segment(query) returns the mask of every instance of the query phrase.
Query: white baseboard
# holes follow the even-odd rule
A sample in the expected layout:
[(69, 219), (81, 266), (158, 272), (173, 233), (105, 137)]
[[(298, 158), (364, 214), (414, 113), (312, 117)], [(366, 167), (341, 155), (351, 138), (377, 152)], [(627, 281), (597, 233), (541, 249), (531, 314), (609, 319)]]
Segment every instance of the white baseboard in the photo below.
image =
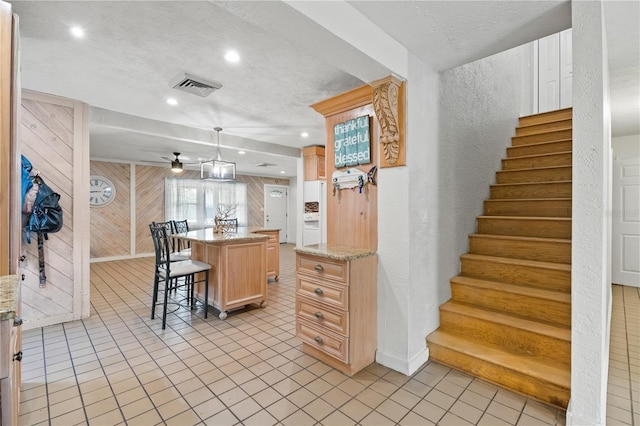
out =
[(413, 356), (410, 360), (402, 359), (393, 355), (383, 353), (378, 349), (376, 353), (376, 362), (382, 365), (392, 369), (408, 376), (412, 375), (414, 373), (428, 360), (429, 354), (428, 348), (425, 347), (417, 354)]

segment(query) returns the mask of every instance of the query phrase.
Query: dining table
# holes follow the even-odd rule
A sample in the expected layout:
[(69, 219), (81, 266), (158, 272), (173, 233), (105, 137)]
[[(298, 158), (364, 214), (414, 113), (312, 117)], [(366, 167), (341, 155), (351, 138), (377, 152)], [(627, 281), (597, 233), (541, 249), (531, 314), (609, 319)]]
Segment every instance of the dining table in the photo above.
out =
[[(250, 305), (266, 306), (267, 296), (267, 243), (269, 235), (259, 233), (260, 228), (244, 227), (239, 227), (233, 231), (218, 233), (212, 228), (194, 230), (183, 233), (173, 234), (172, 237), (188, 242), (191, 248), (191, 259), (200, 261), (210, 264), (212, 268), (209, 274), (207, 309), (210, 305), (219, 311), (218, 317), (222, 320), (226, 319), (230, 311)], [(194, 290), (195, 296), (204, 303), (204, 283), (199, 283)]]

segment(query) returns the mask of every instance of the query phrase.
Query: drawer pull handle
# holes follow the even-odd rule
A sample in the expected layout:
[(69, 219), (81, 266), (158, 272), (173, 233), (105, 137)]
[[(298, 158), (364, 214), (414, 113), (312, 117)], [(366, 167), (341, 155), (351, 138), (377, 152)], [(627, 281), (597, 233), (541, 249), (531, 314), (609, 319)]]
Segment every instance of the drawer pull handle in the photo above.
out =
[(319, 295), (323, 295), (323, 290), (320, 288), (316, 288), (314, 291), (315, 294)]
[(19, 261), (22, 262), (26, 259), (26, 255), (22, 255), (19, 257)]
[(323, 315), (322, 312), (318, 311), (319, 312), (315, 312), (315, 314), (314, 314), (317, 319), (323, 319)]
[(14, 321), (13, 325), (15, 326), (19, 326), (23, 324), (23, 319), (20, 317), (14, 317)]
[(16, 361), (21, 361), (23, 357), (23, 355), (22, 351), (19, 352), (13, 355), (13, 360)]
[(319, 264), (314, 267), (314, 269), (317, 271), (322, 272), (324, 269), (322, 265)]
[(321, 345), (322, 343), (323, 345), (323, 341), (322, 337), (318, 336), (317, 335), (314, 339), (317, 343)]

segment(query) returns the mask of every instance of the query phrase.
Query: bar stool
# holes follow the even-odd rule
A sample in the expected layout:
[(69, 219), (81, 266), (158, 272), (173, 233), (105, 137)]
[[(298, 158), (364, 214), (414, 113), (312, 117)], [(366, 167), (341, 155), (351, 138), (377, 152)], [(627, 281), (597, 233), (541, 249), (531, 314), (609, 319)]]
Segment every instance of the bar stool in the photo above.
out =
[[(212, 266), (206, 263), (192, 260), (172, 261), (172, 254), (166, 227), (161, 224), (156, 225), (150, 224), (149, 226), (154, 244), (155, 252), (155, 262), (154, 283), (151, 313), (151, 319), (155, 319), (155, 310), (158, 303), (158, 293), (164, 290), (162, 321), (162, 329), (166, 328), (166, 321), (168, 298), (169, 290), (174, 287), (187, 287), (189, 291), (188, 296), (190, 307), (193, 309), (195, 299), (194, 296), (194, 284), (200, 282), (204, 283), (204, 318), (208, 317), (208, 291), (209, 271)], [(204, 279), (195, 280), (195, 274), (204, 273)], [(164, 289), (160, 290), (160, 282), (164, 282)], [(184, 278), (183, 282), (179, 282), (178, 278)]]

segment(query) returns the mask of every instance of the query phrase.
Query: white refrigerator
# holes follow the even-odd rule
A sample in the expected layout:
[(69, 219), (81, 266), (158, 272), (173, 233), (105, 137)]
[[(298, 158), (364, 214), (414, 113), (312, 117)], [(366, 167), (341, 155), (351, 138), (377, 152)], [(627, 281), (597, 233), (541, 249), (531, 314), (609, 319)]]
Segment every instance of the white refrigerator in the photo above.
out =
[(309, 245), (326, 243), (326, 182), (323, 180), (318, 180), (314, 181), (305, 181), (303, 187), (303, 235), (302, 242), (303, 246)]

